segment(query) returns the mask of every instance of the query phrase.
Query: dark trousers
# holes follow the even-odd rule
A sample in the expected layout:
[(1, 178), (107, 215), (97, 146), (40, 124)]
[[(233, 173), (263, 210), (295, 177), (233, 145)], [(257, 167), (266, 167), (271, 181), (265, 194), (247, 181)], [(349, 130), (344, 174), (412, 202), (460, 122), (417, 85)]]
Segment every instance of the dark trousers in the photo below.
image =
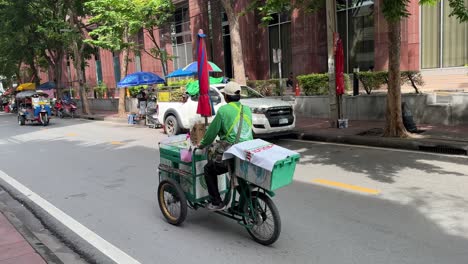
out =
[(228, 167), (224, 164), (226, 163), (218, 163), (210, 160), (204, 168), (204, 175), (209, 195), (210, 195), (212, 200), (212, 204), (217, 205), (218, 205), (222, 202), (219, 191), (218, 184), (218, 175), (220, 175), (228, 172)]

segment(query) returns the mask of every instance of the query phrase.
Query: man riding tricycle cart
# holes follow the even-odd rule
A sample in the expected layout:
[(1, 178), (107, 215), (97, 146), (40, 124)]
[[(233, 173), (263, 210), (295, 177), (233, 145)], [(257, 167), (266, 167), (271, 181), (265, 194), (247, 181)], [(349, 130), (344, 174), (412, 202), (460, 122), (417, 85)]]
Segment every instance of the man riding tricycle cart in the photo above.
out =
[[(281, 229), (281, 222), (279, 212), (271, 198), (275, 195), (273, 191), (292, 183), (296, 163), (299, 159), (299, 154), (272, 144), (262, 140), (252, 140), (251, 122), (252, 116), (249, 108), (241, 105), (239, 99), (240, 86), (236, 84), (227, 84), (225, 91), (225, 98), (229, 103), (219, 109), (207, 132), (200, 144), (194, 146), (185, 135), (171, 137), (159, 143), (160, 159), (159, 171), (158, 202), (163, 215), (170, 224), (179, 225), (185, 220), (188, 207), (192, 209), (206, 208), (219, 214), (235, 220), (241, 225), (245, 227), (254, 240), (263, 245), (270, 245), (278, 239)], [(218, 135), (220, 140), (212, 145), (212, 143)]]

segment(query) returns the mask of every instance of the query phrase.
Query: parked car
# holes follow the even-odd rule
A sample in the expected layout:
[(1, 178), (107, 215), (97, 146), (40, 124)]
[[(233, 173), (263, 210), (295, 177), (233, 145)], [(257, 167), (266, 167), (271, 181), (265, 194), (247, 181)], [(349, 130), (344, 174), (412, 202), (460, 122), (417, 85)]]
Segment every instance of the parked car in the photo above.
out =
[[(295, 127), (295, 116), (292, 103), (276, 99), (263, 97), (263, 96), (251, 88), (246, 86), (242, 86), (241, 97), (241, 103), (251, 108), (252, 114), (253, 132), (258, 137), (263, 137), (291, 133)], [(196, 114), (198, 102), (198, 96), (187, 97), (186, 102), (158, 102), (158, 120), (162, 123), (166, 133), (169, 135), (176, 135), (190, 129), (190, 122), (200, 115)], [(221, 106), (226, 104), (225, 100), (221, 93), (226, 84), (210, 85), (210, 95), (216, 112)], [(210, 122), (215, 117), (211, 117), (208, 122)]]

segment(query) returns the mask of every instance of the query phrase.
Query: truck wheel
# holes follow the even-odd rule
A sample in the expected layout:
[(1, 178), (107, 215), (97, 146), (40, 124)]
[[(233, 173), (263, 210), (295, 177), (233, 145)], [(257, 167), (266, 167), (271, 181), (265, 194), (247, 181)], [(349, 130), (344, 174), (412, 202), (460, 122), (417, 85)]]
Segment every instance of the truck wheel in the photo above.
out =
[(165, 131), (168, 136), (172, 136), (177, 135), (180, 133), (180, 129), (178, 121), (176, 117), (172, 115), (169, 115), (171, 116), (166, 117), (164, 124), (165, 124)]

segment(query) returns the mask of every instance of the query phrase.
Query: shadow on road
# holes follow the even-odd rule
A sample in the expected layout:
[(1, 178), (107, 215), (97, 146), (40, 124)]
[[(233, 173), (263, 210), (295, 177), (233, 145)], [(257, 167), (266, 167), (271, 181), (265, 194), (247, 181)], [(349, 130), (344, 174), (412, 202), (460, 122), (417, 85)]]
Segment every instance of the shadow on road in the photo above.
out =
[[(337, 146), (325, 144), (312, 144), (307, 142), (285, 141), (281, 140), (276, 143), (289, 149), (297, 151), (301, 154), (301, 159), (300, 163), (305, 165), (316, 164), (337, 166), (349, 172), (364, 173), (370, 178), (377, 181), (385, 183), (394, 183), (398, 172), (405, 169), (411, 169), (420, 170), (429, 173), (443, 174), (447, 176), (468, 176), (468, 172), (467, 159), (462, 158), (439, 156), (435, 159), (433, 155), (423, 153), (387, 151), (349, 146)], [(466, 173), (462, 173), (455, 169), (461, 166), (466, 167)], [(446, 168), (453, 167), (453, 170)]]
[[(442, 199), (456, 201), (459, 197), (439, 197), (435, 194), (406, 190), (415, 194), (414, 200), (405, 206), (373, 196), (365, 196), (327, 188), (303, 182), (299, 182), (280, 190), (274, 198), (282, 217), (283, 229), (279, 241), (271, 247), (266, 248), (252, 241), (243, 227), (228, 219), (202, 210), (191, 212), (182, 227), (173, 227), (164, 221), (158, 208), (155, 194), (158, 181), (156, 170), (158, 159), (156, 150), (139, 145), (130, 140), (122, 145), (115, 145), (67, 139), (50, 140), (33, 140), (17, 145), (18, 151), (44, 148), (55, 157), (48, 170), (37, 170), (44, 164), (42, 159), (32, 159), (33, 155), (23, 157), (28, 159), (28, 166), (18, 167), (14, 157), (0, 156), (0, 162), (2, 169), (67, 213), (105, 238), (144, 263), (154, 263), (155, 247), (158, 252), (186, 252), (182, 254), (160, 254), (160, 261), (199, 263), (203, 259), (228, 260), (239, 263), (404, 263), (438, 263), (464, 263), (468, 257), (468, 241), (465, 237), (450, 234), (463, 231), (463, 227), (449, 231), (442, 228), (434, 217), (427, 217), (428, 200)], [(303, 164), (331, 164), (339, 166), (349, 171), (365, 172), (376, 180), (391, 183), (396, 172), (404, 168), (414, 168), (430, 172), (460, 175), (437, 166), (420, 162), (421, 155), (406, 153), (401, 156), (394, 157), (387, 153), (380, 154), (369, 149), (357, 150), (352, 156), (335, 148), (318, 145), (308, 145), (282, 142), (281, 145), (301, 152)], [(377, 155), (388, 155), (385, 164), (370, 164), (364, 158)], [(440, 157), (441, 161), (460, 164), (453, 160)], [(466, 200), (461, 199), (454, 206), (466, 204)]]

